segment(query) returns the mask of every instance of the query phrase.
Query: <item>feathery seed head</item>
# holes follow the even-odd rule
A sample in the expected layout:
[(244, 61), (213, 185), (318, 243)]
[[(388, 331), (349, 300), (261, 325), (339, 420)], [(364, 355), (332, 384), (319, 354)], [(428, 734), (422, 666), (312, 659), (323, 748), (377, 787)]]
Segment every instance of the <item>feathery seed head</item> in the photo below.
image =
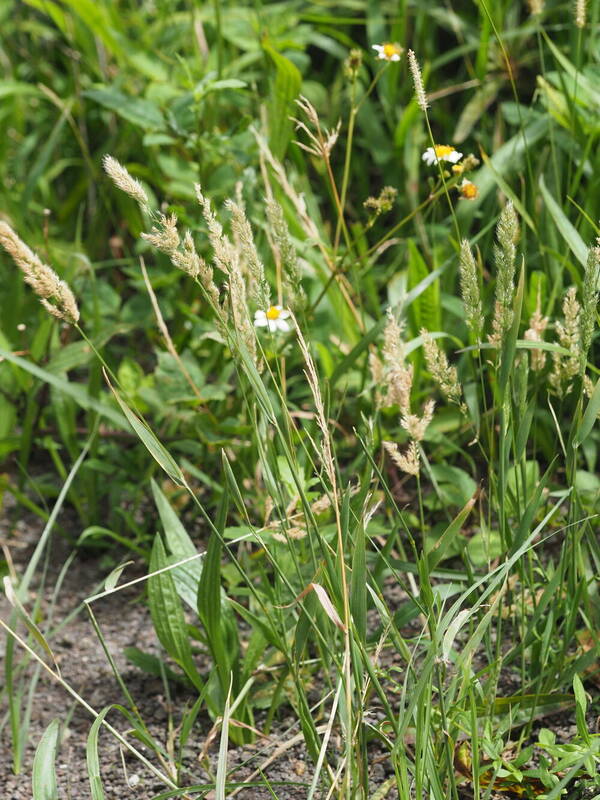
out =
[(426, 363), (428, 370), (444, 396), (451, 401), (462, 407), (462, 390), (459, 382), (456, 368), (450, 365), (446, 355), (439, 346), (433, 339), (427, 330), (421, 329), (420, 333), (422, 337)]
[(402, 471), (415, 477), (419, 475), (420, 469), (420, 458), (417, 443), (413, 440), (411, 440), (405, 453), (401, 453), (397, 444), (392, 442), (384, 441), (383, 446), (394, 462)]
[(422, 111), (426, 113), (429, 105), (426, 94), (425, 92), (420, 68), (413, 50), (408, 50), (407, 56), (411, 73), (413, 78), (417, 103)]
[(69, 286), (27, 246), (6, 222), (0, 220), (0, 244), (12, 258), (23, 273), (25, 280), (39, 297), (42, 304), (50, 314), (71, 324), (76, 324), (79, 319), (79, 312), (75, 298)]
[(460, 286), (467, 325), (473, 333), (477, 341), (480, 339), (484, 321), (482, 307), (477, 266), (468, 241), (464, 239), (461, 243), (459, 264), (460, 268)]
[(149, 201), (145, 191), (139, 181), (133, 178), (126, 168), (118, 161), (107, 153), (103, 158), (103, 166), (106, 172), (118, 188), (119, 188), (135, 200), (143, 210), (149, 209)]

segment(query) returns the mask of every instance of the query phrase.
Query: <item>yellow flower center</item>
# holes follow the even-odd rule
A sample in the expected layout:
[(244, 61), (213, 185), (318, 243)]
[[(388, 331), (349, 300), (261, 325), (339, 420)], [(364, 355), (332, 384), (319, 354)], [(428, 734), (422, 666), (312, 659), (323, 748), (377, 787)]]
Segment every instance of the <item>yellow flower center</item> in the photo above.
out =
[(383, 46), (383, 53), (386, 58), (391, 59), (395, 55), (401, 55), (401, 49), (398, 44), (392, 43), (385, 43)]
[(444, 145), (436, 145), (434, 149), (435, 150), (435, 154), (438, 159), (449, 155), (454, 152), (454, 148), (452, 146)]
[(267, 319), (272, 320), (276, 320), (280, 317), (281, 311), (277, 307), (273, 306), (271, 306), (266, 313), (266, 315)]
[(473, 199), (477, 197), (478, 191), (477, 187), (474, 183), (470, 182), (466, 182), (461, 185), (460, 189), (462, 196), (468, 199)]

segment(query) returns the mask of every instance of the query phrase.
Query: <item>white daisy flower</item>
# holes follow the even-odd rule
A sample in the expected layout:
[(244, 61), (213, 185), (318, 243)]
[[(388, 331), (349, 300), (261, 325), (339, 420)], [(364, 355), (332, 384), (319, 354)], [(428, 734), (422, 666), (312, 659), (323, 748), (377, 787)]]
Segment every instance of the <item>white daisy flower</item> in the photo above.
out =
[(403, 49), (398, 43), (388, 43), (390, 42), (379, 45), (372, 45), (372, 48), (377, 51), (377, 59), (396, 62), (400, 60)]
[(455, 164), (462, 158), (463, 154), (455, 150), (452, 146), (446, 145), (435, 145), (435, 147), (430, 147), (426, 149), (422, 156), (422, 160), (426, 162), (430, 166), (438, 163), (441, 161), (447, 161), (453, 164)]
[(274, 332), (279, 331), (286, 332), (290, 330), (290, 324), (286, 321), (290, 316), (290, 312), (284, 309), (279, 305), (269, 307), (268, 311), (260, 310), (255, 311), (254, 327), (268, 327), (270, 332)]

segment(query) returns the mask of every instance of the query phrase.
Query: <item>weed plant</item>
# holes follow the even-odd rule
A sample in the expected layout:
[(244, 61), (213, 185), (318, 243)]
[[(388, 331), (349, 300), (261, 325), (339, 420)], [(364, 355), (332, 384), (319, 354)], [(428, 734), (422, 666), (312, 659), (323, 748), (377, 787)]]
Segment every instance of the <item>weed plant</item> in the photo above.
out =
[[(13, 132), (0, 147), (22, 153), (0, 226), (0, 242), (34, 290), (27, 296), (11, 262), (5, 262), (0, 373), (4, 455), (15, 454), (20, 474), (4, 479), (17, 500), (47, 520), (26, 573), (4, 579), (11, 606), (4, 675), (15, 772), (21, 771), (33, 694), (25, 695), (26, 667), (48, 671), (94, 716), (86, 750), (93, 798), (103, 798), (97, 735), (104, 726), (165, 786), (157, 797), (228, 797), (260, 787), (283, 799), (287, 791), (264, 776), (274, 744), (262, 748), (244, 785), (228, 762), (228, 750), (277, 731), (279, 757), (300, 733), (312, 769), (296, 787), (308, 798), (457, 798), (599, 796), (600, 736), (590, 721), (598, 712), (600, 601), (597, 321), (600, 274), (597, 141), (599, 125), (598, 4), (512, 3), (453, 11), (436, 5), (268, 3), (251, 8), (218, 3), (191, 10), (164, 2), (154, 17), (145, 5), (48, 3), (30, 2), (8, 21), (16, 35), (2, 50), (13, 73), (2, 85)], [(103, 598), (132, 584), (119, 565), (84, 603), (126, 703), (97, 710), (63, 680), (53, 659), (54, 621), (31, 604), (29, 591), (60, 511), (67, 502), (81, 519), (80, 546), (115, 540), (148, 559), (147, 601), (163, 658), (131, 648), (126, 655), (137, 667), (185, 685), (192, 699), (168, 744), (152, 735), (111, 655), (93, 611)], [(57, 795), (54, 762), (61, 731), (56, 719), (38, 744), (32, 772), (34, 799)], [(185, 756), (200, 715), (211, 719), (202, 784), (192, 783)], [(46, 83), (39, 63), (16, 64), (19, 47), (44, 35), (55, 43)], [(44, 109), (33, 133), (23, 118), (23, 105), (42, 98), (60, 111), (58, 122)], [(551, 723), (556, 713), (573, 714), (578, 732), (568, 743), (558, 740)], [(29, 475), (43, 450), (49, 455), (63, 486)], [(138, 499), (105, 519), (102, 500), (120, 495)], [(150, 495), (161, 525), (140, 520), (138, 505)], [(389, 764), (389, 779), (372, 784), (374, 754)], [(106, 719), (118, 710), (133, 733), (124, 737)], [(26, 236), (36, 216), (43, 218), (42, 237)], [(289, 731), (276, 727), (284, 709), (296, 722)], [(38, 320), (30, 302), (35, 293), (46, 308)], [(66, 70), (66, 43), (80, 55)], [(49, 164), (63, 141), (65, 163)], [(216, 736), (220, 741), (216, 759), (206, 756)], [(31, 498), (35, 487), (53, 509)], [(100, 476), (117, 471), (108, 489)]]

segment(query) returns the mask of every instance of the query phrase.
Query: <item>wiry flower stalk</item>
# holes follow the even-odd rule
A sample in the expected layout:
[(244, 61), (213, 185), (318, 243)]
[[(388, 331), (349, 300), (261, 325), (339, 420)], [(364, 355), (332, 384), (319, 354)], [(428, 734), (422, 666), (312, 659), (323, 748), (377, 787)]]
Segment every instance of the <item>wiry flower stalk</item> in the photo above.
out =
[(424, 87), (420, 68), (414, 52), (413, 50), (408, 50), (407, 56), (410, 69), (413, 79), (417, 103), (422, 111), (426, 113), (429, 105)]
[(460, 286), (467, 325), (473, 333), (476, 340), (480, 340), (484, 322), (477, 268), (468, 240), (462, 240), (460, 254)]
[(105, 170), (114, 183), (119, 188), (135, 200), (143, 210), (147, 211), (149, 208), (149, 201), (145, 191), (139, 181), (133, 178), (126, 168), (117, 160), (108, 154), (103, 157), (103, 165)]
[(494, 316), (492, 326), (492, 334), (488, 337), (492, 343), (500, 347), (513, 321), (513, 305), (516, 246), (519, 236), (519, 225), (517, 216), (512, 203), (508, 202), (501, 213), (497, 228), (497, 235), (498, 243), (494, 248), (496, 271), (496, 297)]
[(433, 339), (427, 330), (421, 329), (420, 333), (422, 337), (426, 363), (429, 372), (442, 393), (446, 398), (463, 408), (462, 397), (462, 390), (458, 378), (458, 374), (456, 368), (450, 365), (446, 355), (439, 346)]
[(52, 268), (44, 263), (40, 259), (20, 238), (5, 221), (0, 221), (0, 243), (24, 274), (25, 281), (31, 286), (40, 299), (43, 306), (50, 314), (71, 324), (75, 325), (79, 319), (79, 311), (74, 295), (66, 282), (62, 281)]

